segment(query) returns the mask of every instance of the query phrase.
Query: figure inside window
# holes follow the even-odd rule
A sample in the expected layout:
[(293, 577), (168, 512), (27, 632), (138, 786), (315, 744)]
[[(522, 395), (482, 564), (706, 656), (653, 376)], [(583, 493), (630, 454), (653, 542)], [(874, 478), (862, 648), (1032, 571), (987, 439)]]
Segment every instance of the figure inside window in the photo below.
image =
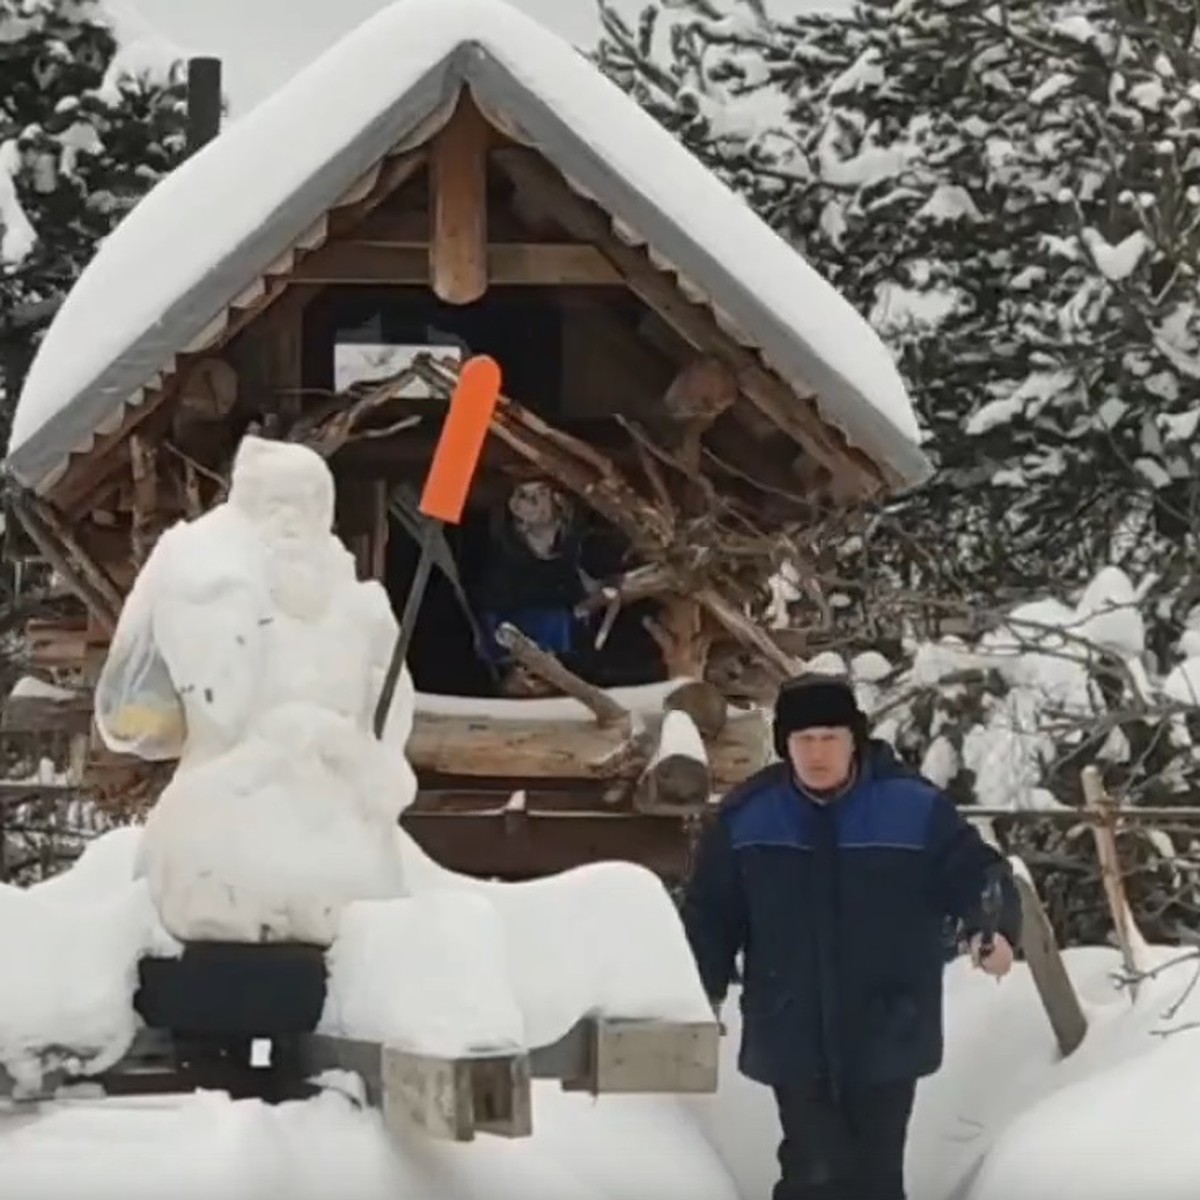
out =
[(488, 553), (475, 600), (483, 622), (485, 652), (501, 673), (503, 691), (509, 695), (542, 695), (548, 690), (515, 663), (494, 636), (502, 624), (512, 624), (545, 651), (567, 660), (575, 650), (578, 630), (574, 609), (590, 586), (580, 566), (581, 536), (576, 510), (570, 498), (546, 480), (532, 480), (517, 484), (496, 516), (489, 541)]

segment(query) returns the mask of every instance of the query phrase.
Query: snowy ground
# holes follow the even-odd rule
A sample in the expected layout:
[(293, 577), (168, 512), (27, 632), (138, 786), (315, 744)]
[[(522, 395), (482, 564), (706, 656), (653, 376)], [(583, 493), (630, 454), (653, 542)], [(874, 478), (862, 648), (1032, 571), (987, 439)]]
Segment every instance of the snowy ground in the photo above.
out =
[[(1152, 951), (1161, 973), (1141, 986), (1135, 1006), (1117, 980), (1118, 954), (1106, 947), (1068, 950), (1067, 964), (1092, 1023), (1087, 1039), (1069, 1062), (1060, 1062), (1030, 976), (1022, 963), (1002, 984), (973, 971), (964, 960), (951, 965), (947, 978), (947, 1054), (943, 1071), (920, 1087), (906, 1166), (911, 1200), (1029, 1200), (1171, 1200), (1200, 1194), (1200, 1147), (1192, 1131), (1200, 1103), (1200, 986), (1193, 988), (1200, 962), (1193, 952), (1175, 948)], [(721, 1095), (701, 1105), (700, 1120), (733, 1175), (743, 1200), (767, 1196), (774, 1178), (775, 1117), (762, 1090), (735, 1076), (727, 1063)]]
[[(167, 1194), (182, 1200), (271, 1200), (283, 1194), (295, 1200), (542, 1200), (623, 1200), (643, 1196), (675, 1200), (760, 1200), (773, 1184), (776, 1123), (768, 1093), (737, 1076), (733, 1063), (738, 1033), (736, 1005), (731, 1005), (722, 1090), (716, 1098), (616, 1097), (596, 1101), (536, 1085), (534, 1139), (512, 1142), (486, 1138), (462, 1147), (418, 1140), (390, 1146), (376, 1117), (336, 1094), (276, 1108), (205, 1095), (177, 1100), (76, 1102), (29, 1117), (0, 1117), (0, 1195), (9, 1200), (155, 1200)], [(909, 1160), (910, 1196), (924, 1200), (1125, 1200), (1134, 1195), (1166, 1200), (1200, 1193), (1200, 1147), (1191, 1133), (1200, 1095), (1200, 993), (1190, 987), (1200, 962), (1181, 950), (1157, 951), (1158, 962), (1175, 961), (1142, 986), (1136, 1004), (1114, 983), (1115, 951), (1088, 948), (1068, 952), (1069, 967), (1091, 1015), (1092, 1032), (1070, 1063), (1056, 1063), (1051, 1035), (1023, 966), (1000, 985), (957, 962), (948, 971), (948, 1048), (946, 1066), (919, 1093)]]

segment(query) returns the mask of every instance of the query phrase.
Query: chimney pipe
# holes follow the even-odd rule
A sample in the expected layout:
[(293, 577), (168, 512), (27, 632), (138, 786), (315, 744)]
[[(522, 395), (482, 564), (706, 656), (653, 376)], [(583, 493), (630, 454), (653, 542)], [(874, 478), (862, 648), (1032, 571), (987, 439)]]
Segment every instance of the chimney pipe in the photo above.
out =
[(221, 73), (221, 60), (215, 57), (197, 56), (189, 59), (187, 63), (187, 155), (192, 155), (219, 134), (222, 114)]

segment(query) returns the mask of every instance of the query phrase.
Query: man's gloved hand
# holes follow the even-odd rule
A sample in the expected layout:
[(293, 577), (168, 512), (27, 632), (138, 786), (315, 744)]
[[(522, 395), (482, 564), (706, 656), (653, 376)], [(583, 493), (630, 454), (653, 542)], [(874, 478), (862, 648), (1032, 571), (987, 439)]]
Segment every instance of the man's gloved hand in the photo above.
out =
[(1011, 970), (1015, 958), (1013, 947), (1002, 934), (997, 933), (994, 937), (990, 952), (985, 955), (982, 954), (982, 938), (977, 934), (970, 940), (969, 949), (973, 964), (987, 973), (999, 979), (1004, 976)]

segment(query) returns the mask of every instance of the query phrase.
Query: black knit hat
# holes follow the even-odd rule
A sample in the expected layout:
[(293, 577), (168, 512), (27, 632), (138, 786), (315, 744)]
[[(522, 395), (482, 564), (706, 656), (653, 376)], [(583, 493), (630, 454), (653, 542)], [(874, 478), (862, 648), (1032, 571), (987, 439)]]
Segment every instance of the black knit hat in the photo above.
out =
[(814, 674), (800, 676), (786, 682), (780, 689), (775, 705), (773, 734), (775, 750), (780, 758), (787, 758), (787, 742), (790, 734), (814, 727), (845, 727), (851, 730), (857, 743), (861, 745), (867, 738), (868, 730), (866, 717), (859, 708), (851, 684), (843, 677)]

